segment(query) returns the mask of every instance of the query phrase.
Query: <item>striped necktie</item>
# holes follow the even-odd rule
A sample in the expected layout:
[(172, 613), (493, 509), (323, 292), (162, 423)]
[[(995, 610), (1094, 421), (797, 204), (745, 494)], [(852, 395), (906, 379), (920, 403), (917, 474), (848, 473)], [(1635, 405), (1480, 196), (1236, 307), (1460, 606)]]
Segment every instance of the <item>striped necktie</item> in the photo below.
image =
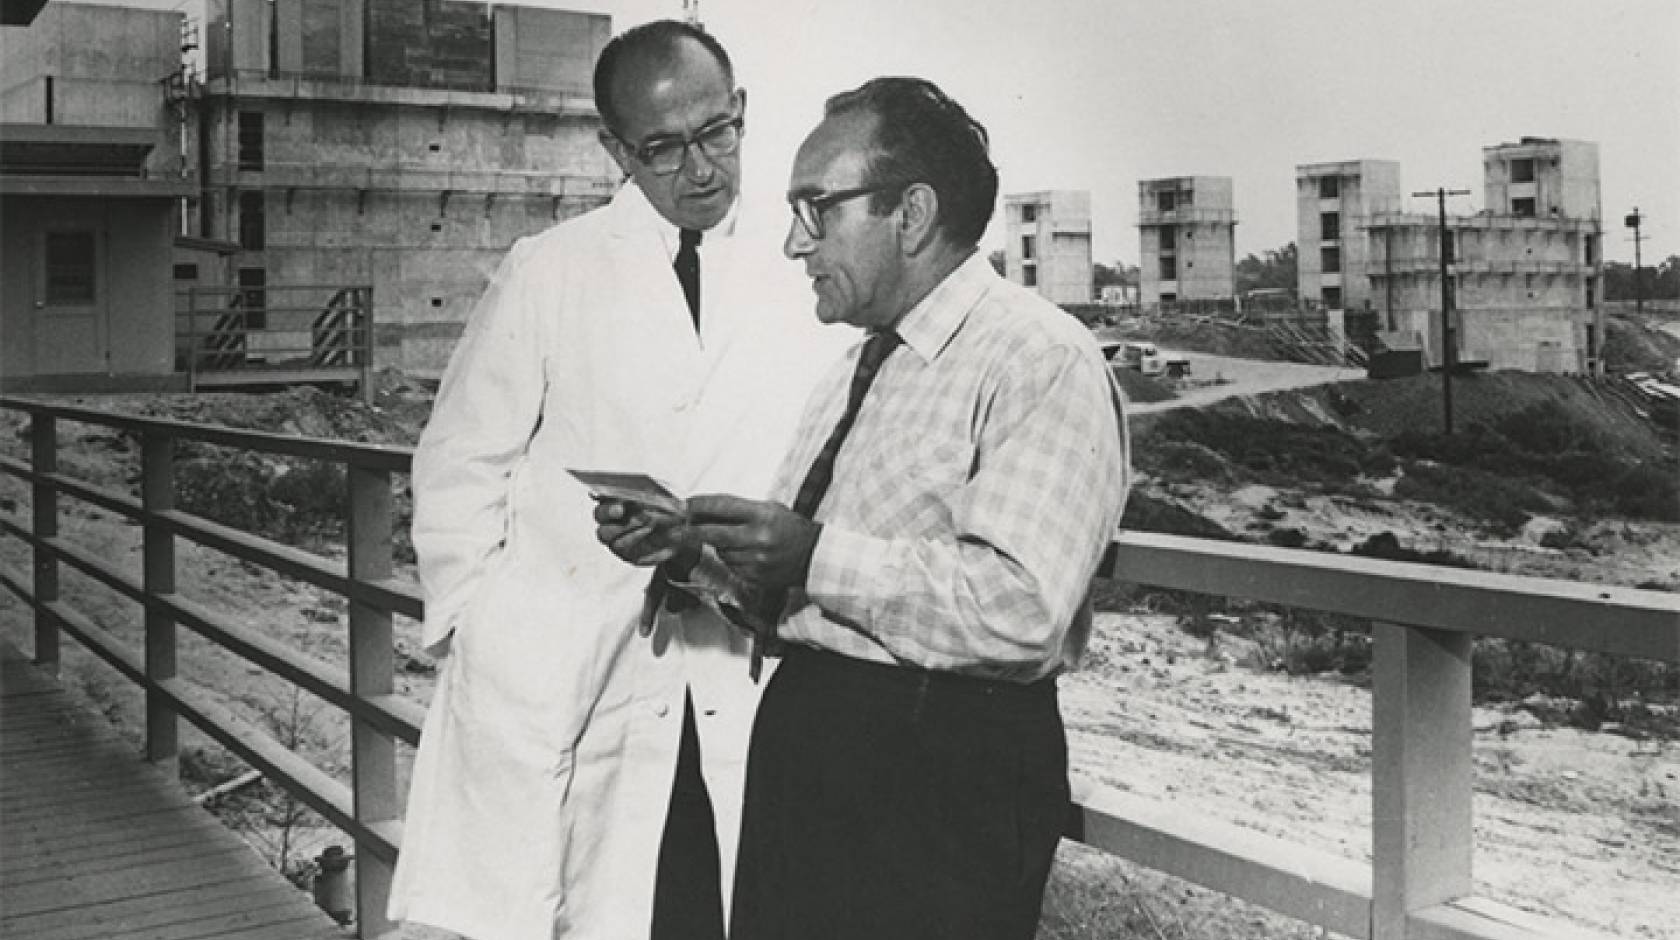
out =
[[(831, 484), (837, 456), (858, 415), (862, 401), (885, 361), (903, 340), (896, 332), (889, 330), (873, 334), (862, 349), (851, 381), (846, 409), (811, 465), (798, 491), (792, 511), (811, 519)], [(776, 608), (768, 612), (766, 627), (753, 635), (750, 675), (756, 681), (761, 671), (765, 645), (774, 640), (775, 622), (785, 595), (779, 593), (769, 606)]]

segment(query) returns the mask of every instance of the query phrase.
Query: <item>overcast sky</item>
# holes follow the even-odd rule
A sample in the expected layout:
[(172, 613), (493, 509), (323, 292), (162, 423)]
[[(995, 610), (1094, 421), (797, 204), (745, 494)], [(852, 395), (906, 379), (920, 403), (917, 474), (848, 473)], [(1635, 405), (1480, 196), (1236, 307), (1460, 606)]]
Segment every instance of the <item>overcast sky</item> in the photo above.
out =
[[(1230, 176), (1234, 179), (1238, 258), (1295, 240), (1294, 169), (1298, 164), (1364, 158), (1398, 160), (1405, 189), (1468, 188), (1474, 195), (1449, 202), (1449, 212), (1482, 209), (1481, 147), (1531, 136), (1574, 138), (1598, 142), (1608, 259), (1632, 262), (1632, 243), (1621, 219), (1636, 204), (1647, 217), (1646, 263), (1680, 252), (1680, 2), (1669, 0), (1050, 0), (701, 0), (700, 17), (730, 48), (750, 96), (752, 163), (784, 178), (791, 151), (819, 114), (822, 97), (880, 74), (918, 74), (940, 84), (989, 127), (1004, 192), (1080, 188), (1092, 192), (1094, 260), (1137, 262), (1136, 193), (1139, 179), (1192, 175)], [(571, 5), (613, 14), (615, 31), (646, 19), (682, 14), (682, 0), (598, 0)], [(1001, 221), (985, 242), (1002, 245)]]
[[(1622, 218), (1636, 205), (1645, 217), (1647, 264), (1680, 252), (1680, 2), (1673, 0), (884, 0), (700, 0), (700, 19), (729, 47), (749, 96), (749, 157), (757, 185), (784, 184), (794, 148), (818, 118), (824, 97), (881, 74), (912, 74), (934, 80), (991, 130), (1004, 193), (1079, 188), (1092, 192), (1094, 260), (1137, 262), (1136, 193), (1139, 179), (1195, 175), (1229, 176), (1234, 179), (1238, 258), (1295, 240), (1294, 169), (1298, 164), (1368, 158), (1400, 161), (1404, 189), (1467, 188), (1473, 195), (1451, 200), (1448, 211), (1467, 214), (1481, 208), (1481, 147), (1531, 136), (1581, 139), (1598, 143), (1607, 259), (1632, 262), (1633, 244)], [(615, 32), (648, 19), (683, 16), (683, 0), (524, 0), (528, 4), (610, 13)], [(151, 0), (142, 4), (195, 11), (200, 0)], [(1002, 245), (1001, 222), (984, 239), (988, 248)]]

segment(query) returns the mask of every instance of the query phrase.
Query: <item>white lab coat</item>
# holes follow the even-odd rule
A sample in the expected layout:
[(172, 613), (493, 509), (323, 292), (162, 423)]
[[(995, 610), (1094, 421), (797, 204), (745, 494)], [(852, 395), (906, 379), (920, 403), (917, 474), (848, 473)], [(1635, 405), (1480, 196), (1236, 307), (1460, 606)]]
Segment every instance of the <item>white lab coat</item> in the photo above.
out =
[(416, 761), (389, 914), (488, 940), (648, 937), (658, 850), (676, 761), (685, 686), (692, 689), (703, 767), (715, 811), (726, 909), (732, 883), (747, 742), (760, 688), (748, 679), (745, 638), (705, 612), (663, 615), (651, 639), (637, 636), (636, 622), (649, 572), (622, 563), (595, 540), (591, 501), (566, 468), (642, 471), (664, 480), (680, 495), (708, 491), (763, 497), (813, 383), (853, 338), (849, 330), (818, 326), (808, 285), (797, 266), (780, 256), (780, 230), (751, 235), (733, 221), (708, 233), (702, 247), (702, 334), (697, 338), (654, 211), (636, 186), (627, 184), (609, 205), (516, 243), (475, 310), (450, 364), (416, 455), (414, 539), (427, 600), (425, 643), (447, 649)]

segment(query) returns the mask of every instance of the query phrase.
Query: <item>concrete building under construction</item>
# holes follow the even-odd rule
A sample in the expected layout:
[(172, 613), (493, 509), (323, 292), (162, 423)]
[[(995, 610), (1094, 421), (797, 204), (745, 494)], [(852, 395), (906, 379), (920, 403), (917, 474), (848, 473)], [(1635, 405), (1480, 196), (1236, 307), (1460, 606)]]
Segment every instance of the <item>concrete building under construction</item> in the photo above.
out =
[[(1447, 215), (1445, 232), (1451, 347), (1455, 361), (1485, 363), (1489, 368), (1572, 373), (1601, 373), (1602, 317), (1602, 232), (1596, 143), (1529, 137), (1483, 149), (1483, 211), (1472, 215)], [(1382, 335), (1391, 346), (1421, 347), (1431, 365), (1443, 362), (1442, 230), (1438, 212), (1387, 212), (1371, 214), (1365, 226), (1363, 266), (1354, 267), (1343, 257), (1343, 284), (1366, 283)]]
[(1092, 300), (1092, 266), (1090, 197), (1088, 191), (1045, 191), (1005, 196), (1006, 248), (1006, 278), (1034, 290), (1055, 304), (1089, 304)]
[(1140, 302), (1145, 305), (1204, 300), (1232, 300), (1235, 293), (1234, 233), (1235, 221), (1232, 178), (1197, 176), (1139, 181), (1140, 279)]
[[(599, 205), (609, 198), (621, 175), (596, 141), (600, 123), (590, 88), (593, 63), (612, 33), (608, 15), (448, 0), (208, 0), (204, 28), (204, 79), (195, 100), (198, 133), (191, 153), (204, 185), (189, 214), (200, 235), (237, 242), (237, 286), (257, 292), (309, 285), (371, 284), (378, 317), (374, 336), (377, 362), (424, 374), (439, 370), (494, 267), (514, 240)], [(261, 352), (261, 323), (252, 325), (249, 350)]]
[(1303, 165), (1296, 167), (1298, 229), (1297, 238), (1297, 278), (1298, 296), (1323, 308), (1332, 329), (1338, 330), (1343, 310), (1371, 310), (1371, 283), (1365, 272), (1370, 268), (1370, 247), (1365, 233), (1373, 216), (1396, 213), (1403, 208), (1399, 163), (1385, 160), (1357, 160)]

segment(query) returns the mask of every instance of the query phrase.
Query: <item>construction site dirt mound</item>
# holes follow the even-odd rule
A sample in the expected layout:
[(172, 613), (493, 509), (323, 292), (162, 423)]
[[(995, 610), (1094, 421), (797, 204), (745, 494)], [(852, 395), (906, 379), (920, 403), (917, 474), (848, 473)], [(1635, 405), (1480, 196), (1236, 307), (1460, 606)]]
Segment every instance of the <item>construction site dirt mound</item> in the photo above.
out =
[(1673, 331), (1675, 321), (1651, 314), (1642, 319), (1630, 313), (1607, 315), (1605, 319), (1605, 357), (1608, 368), (1615, 372), (1644, 372), (1660, 374), (1680, 372), (1680, 335)]

